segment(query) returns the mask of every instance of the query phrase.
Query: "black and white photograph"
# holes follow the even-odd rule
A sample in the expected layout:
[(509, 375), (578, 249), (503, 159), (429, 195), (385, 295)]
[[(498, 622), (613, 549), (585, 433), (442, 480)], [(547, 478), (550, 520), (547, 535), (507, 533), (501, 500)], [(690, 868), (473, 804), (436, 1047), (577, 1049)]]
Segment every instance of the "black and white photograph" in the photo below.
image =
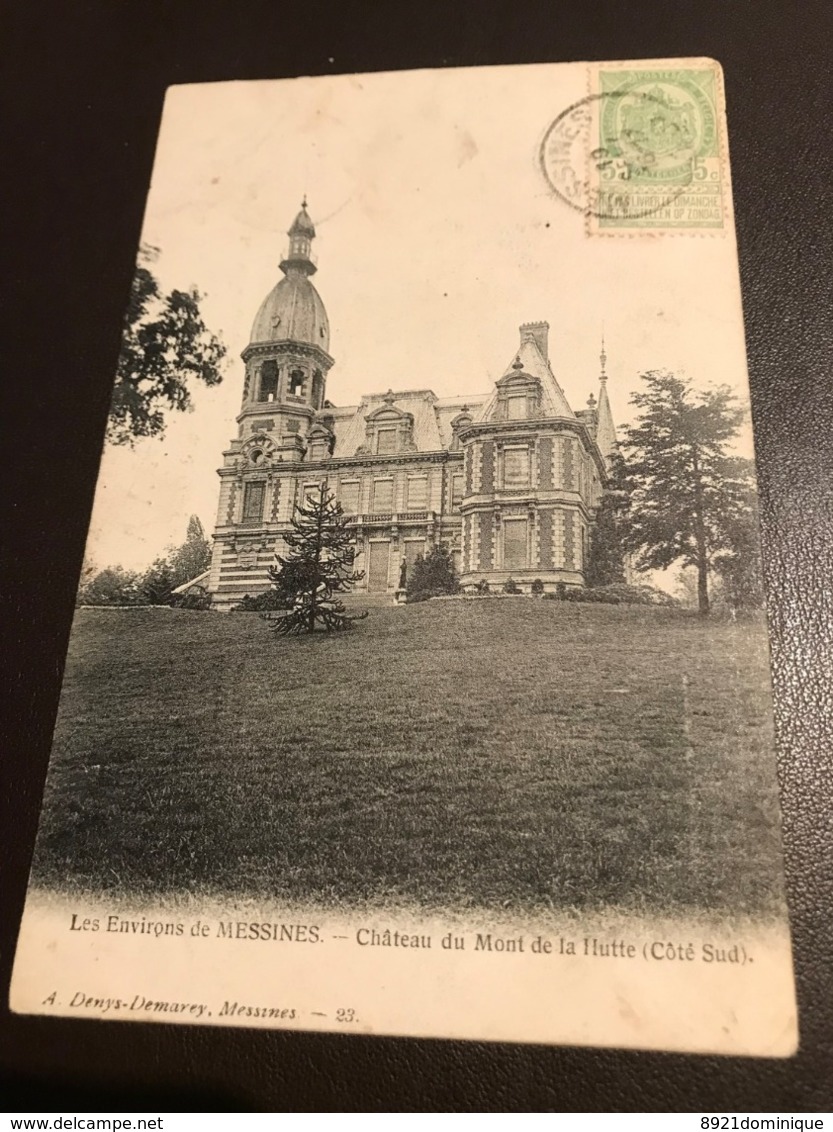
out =
[(168, 90), (122, 341), (14, 975), (10, 1006), (24, 1014), (779, 1056), (796, 1051), (797, 1025), (784, 884), (763, 567), (722, 77), (713, 59), (541, 64), (176, 86)]

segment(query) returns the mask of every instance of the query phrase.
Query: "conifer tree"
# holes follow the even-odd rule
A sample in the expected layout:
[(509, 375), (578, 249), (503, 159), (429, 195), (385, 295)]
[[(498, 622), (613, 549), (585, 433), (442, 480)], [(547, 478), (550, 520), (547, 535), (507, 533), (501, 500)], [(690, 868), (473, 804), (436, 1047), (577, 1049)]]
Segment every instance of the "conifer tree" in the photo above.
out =
[(451, 550), (444, 544), (437, 544), (432, 547), (427, 555), (417, 557), (409, 574), (406, 578), (407, 597), (409, 602), (423, 601), (431, 597), (457, 593), (459, 586)]
[(690, 382), (662, 370), (643, 374), (643, 390), (632, 395), (632, 403), (641, 413), (627, 431), (623, 447), (631, 496), (626, 546), (637, 553), (637, 569), (664, 569), (677, 562), (697, 570), (697, 603), (701, 614), (709, 614), (709, 574), (737, 540), (732, 532), (750, 528), (750, 504), (755, 492), (750, 463), (729, 454), (744, 415), (729, 386), (696, 391)]
[(291, 607), (288, 612), (271, 622), (278, 635), (313, 633), (318, 623), (328, 632), (350, 629), (354, 621), (367, 616), (367, 612), (357, 615), (349, 615), (338, 595), (349, 591), (352, 585), (364, 578), (364, 573), (353, 569), (355, 536), (348, 518), (323, 481), (317, 497), (307, 497), (303, 503), (296, 504), (292, 520), (292, 531), (283, 536), (290, 552), (284, 557), (278, 555), (278, 566), (270, 568), (270, 575), (274, 588), (284, 595)]

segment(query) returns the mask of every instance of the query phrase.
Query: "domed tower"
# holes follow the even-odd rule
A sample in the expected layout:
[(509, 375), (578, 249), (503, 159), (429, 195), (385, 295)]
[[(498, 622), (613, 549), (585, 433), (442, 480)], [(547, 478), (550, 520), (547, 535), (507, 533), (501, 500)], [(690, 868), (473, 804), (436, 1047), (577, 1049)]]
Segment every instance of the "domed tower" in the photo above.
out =
[(242, 407), (238, 419), (241, 442), (253, 433), (268, 432), (270, 439), (285, 459), (300, 458), (303, 450), (303, 438), (315, 413), (324, 406), (327, 374), (333, 363), (329, 351), (329, 325), (324, 305), (311, 279), (318, 270), (310, 247), (316, 232), (305, 199), (288, 232), (289, 247), (279, 266), (283, 276), (262, 302), (254, 321), (249, 343), (241, 355), (246, 367)]
[(241, 355), (245, 364), (245, 380), (237, 436), (223, 454), (223, 466), (219, 469), (220, 489), (208, 586), (214, 609), (229, 610), (246, 595), (259, 594), (270, 587), (269, 570), (293, 511), (311, 423), (324, 404), (327, 374), (333, 363), (329, 350), (329, 325), (323, 303), (310, 279), (317, 270), (310, 247), (316, 233), (304, 201), (288, 233), (290, 243), (280, 266), (283, 276), (265, 298), (254, 320), (250, 340)]

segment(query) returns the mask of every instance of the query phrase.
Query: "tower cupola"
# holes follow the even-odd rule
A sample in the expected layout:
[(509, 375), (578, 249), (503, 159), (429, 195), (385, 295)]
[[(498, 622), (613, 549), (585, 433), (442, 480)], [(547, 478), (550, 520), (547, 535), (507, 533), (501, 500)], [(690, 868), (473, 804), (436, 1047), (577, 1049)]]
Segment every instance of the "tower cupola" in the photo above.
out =
[(240, 424), (242, 438), (254, 430), (267, 430), (280, 437), (279, 449), (289, 444), (293, 452), (302, 450), (301, 440), (314, 416), (324, 406), (327, 373), (334, 362), (329, 352), (329, 326), (325, 307), (311, 279), (317, 268), (310, 248), (316, 233), (304, 200), (288, 232), (289, 246), (280, 264), (282, 276), (263, 301), (253, 323), (249, 344), (243, 352), (246, 369)]
[(285, 276), (296, 271), (306, 276), (312, 276), (317, 270), (311, 251), (311, 241), (315, 238), (316, 232), (307, 210), (307, 202), (304, 196), (301, 208), (287, 233), (289, 237), (289, 247), (286, 256), (279, 265)]

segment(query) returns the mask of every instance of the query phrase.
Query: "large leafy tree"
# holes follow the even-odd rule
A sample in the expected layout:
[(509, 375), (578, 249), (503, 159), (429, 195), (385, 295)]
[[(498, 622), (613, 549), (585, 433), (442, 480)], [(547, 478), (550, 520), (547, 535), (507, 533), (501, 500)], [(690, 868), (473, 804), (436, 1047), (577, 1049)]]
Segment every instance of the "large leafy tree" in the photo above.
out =
[(747, 485), (746, 495), (724, 520), (724, 546), (714, 558), (713, 567), (721, 582), (725, 600), (734, 610), (749, 610), (762, 607), (764, 599), (763, 575), (760, 545), (759, 510), (757, 494), (754, 488), (754, 472), (751, 461), (738, 459), (736, 480), (742, 485)]
[(116, 445), (133, 444), (137, 438), (160, 435), (164, 432), (167, 409), (186, 411), (191, 405), (190, 382), (199, 381), (210, 387), (223, 380), (220, 367), (227, 348), (207, 327), (200, 312), (201, 295), (195, 287), (187, 291), (173, 290), (165, 296), (150, 267), (157, 253), (155, 248), (142, 246), (132, 284), (108, 421), (107, 439)]
[(626, 542), (630, 501), (626, 467), (620, 452), (616, 451), (612, 456), (609, 476), (604, 494), (591, 529), (589, 553), (585, 576), (586, 586), (597, 587), (625, 583)]
[(147, 601), (153, 605), (167, 605), (172, 603), (174, 589), (202, 574), (210, 564), (211, 550), (200, 520), (195, 514), (189, 518), (185, 542), (178, 548), (169, 550), (153, 562), (142, 578), (141, 590)]
[(185, 542), (170, 556), (170, 564), (174, 578), (173, 585), (175, 587), (193, 579), (208, 569), (211, 559), (211, 547), (199, 517), (194, 514), (189, 519)]
[(108, 606), (143, 605), (148, 602), (142, 590), (142, 577), (136, 573), (115, 565), (82, 577), (77, 596), (77, 604), (87, 606)]
[(278, 565), (269, 569), (273, 585), (290, 609), (272, 622), (275, 632), (281, 635), (313, 633), (319, 623), (327, 632), (350, 629), (356, 619), (367, 616), (366, 612), (359, 615), (349, 615), (339, 595), (348, 592), (353, 584), (364, 577), (364, 573), (353, 569), (355, 557), (355, 532), (351, 528), (351, 520), (327, 488), (326, 482), (322, 482), (317, 496), (311, 496), (294, 508), (291, 530), (283, 536), (290, 553), (277, 557)]
[(697, 576), (697, 602), (701, 614), (709, 613), (709, 572), (731, 551), (737, 530), (749, 530), (754, 486), (751, 464), (732, 455), (730, 450), (744, 416), (729, 386), (721, 386), (697, 391), (690, 382), (663, 370), (642, 374), (643, 388), (631, 397), (639, 415), (627, 431), (622, 447), (626, 462), (630, 502), (626, 546), (637, 555), (636, 566), (641, 569), (664, 569), (675, 563), (693, 567)]

